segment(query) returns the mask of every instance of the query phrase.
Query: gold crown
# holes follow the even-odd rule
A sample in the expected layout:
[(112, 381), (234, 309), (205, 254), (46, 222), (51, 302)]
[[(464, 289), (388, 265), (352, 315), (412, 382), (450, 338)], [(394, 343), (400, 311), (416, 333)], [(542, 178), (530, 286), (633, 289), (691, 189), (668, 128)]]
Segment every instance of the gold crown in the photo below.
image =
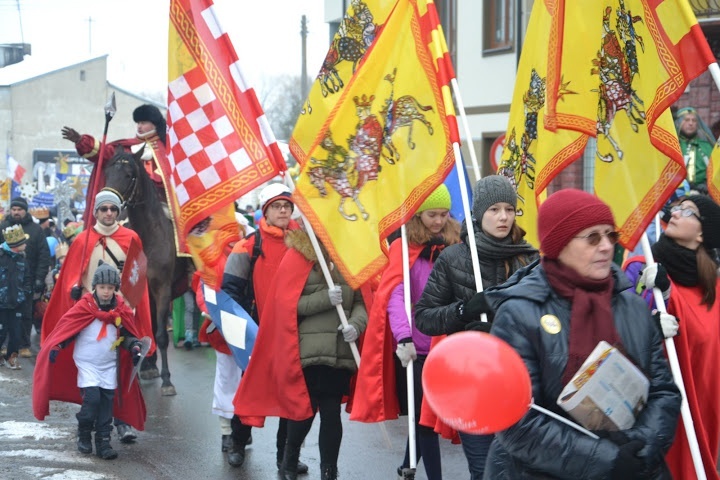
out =
[(83, 222), (69, 222), (62, 231), (63, 235), (66, 239), (71, 239), (75, 235), (81, 232), (83, 227)]
[(58, 245), (55, 249), (55, 255), (56, 259), (60, 259), (61, 258), (66, 257), (69, 250), (69, 246), (68, 244), (63, 242)]
[(16, 224), (9, 227), (3, 230), (3, 235), (7, 243), (10, 247), (22, 245), (30, 236), (26, 234), (21, 226)]
[(34, 207), (29, 209), (29, 213), (34, 217), (39, 220), (44, 220), (49, 218), (50, 216), (50, 212), (48, 208), (46, 207)]
[(368, 98), (366, 94), (364, 94), (360, 97), (356, 96), (353, 99), (357, 107), (368, 107), (372, 106), (373, 100), (374, 102), (375, 96), (371, 94)]

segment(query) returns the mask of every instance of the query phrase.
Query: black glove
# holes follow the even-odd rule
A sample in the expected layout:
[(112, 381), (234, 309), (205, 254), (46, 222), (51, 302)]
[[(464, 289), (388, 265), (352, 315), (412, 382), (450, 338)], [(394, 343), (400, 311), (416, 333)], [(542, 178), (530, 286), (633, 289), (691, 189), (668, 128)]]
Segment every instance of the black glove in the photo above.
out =
[(42, 294), (43, 293), (45, 289), (45, 285), (44, 281), (40, 280), (36, 280), (35, 282), (34, 289), (34, 293), (38, 294)]
[(70, 293), (71, 299), (75, 301), (79, 300), (82, 296), (82, 289), (80, 286), (76, 285), (74, 286), (73, 286)]
[(483, 322), (479, 320), (469, 322), (465, 327), (465, 330), (472, 331), (477, 331), (485, 333), (490, 333), (491, 328), (493, 323), (489, 321)]
[(490, 312), (491, 310), (485, 298), (484, 292), (477, 292), (470, 300), (461, 305), (458, 309), (460, 320), (466, 323), (477, 319), (481, 314)]
[(632, 440), (619, 446), (619, 452), (609, 478), (616, 480), (635, 480), (640, 478), (645, 469), (645, 461), (636, 455), (644, 446), (644, 442), (640, 440)]
[(118, 260), (117, 268), (120, 274), (122, 274), (123, 268), (125, 264), (125, 262), (124, 260), (120, 260), (119, 262)]
[(130, 348), (130, 352), (132, 356), (133, 365), (136, 367), (141, 357), (142, 345), (141, 341), (136, 341), (131, 344)]
[(61, 349), (62, 348), (58, 345), (57, 345), (51, 349), (49, 353), (49, 361), (54, 364)]

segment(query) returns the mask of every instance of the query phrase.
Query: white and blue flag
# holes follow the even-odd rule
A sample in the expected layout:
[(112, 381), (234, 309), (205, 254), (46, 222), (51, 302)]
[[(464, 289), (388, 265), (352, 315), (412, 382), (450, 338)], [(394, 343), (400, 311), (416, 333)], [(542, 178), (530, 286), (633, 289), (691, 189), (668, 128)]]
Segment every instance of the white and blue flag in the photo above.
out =
[(242, 370), (246, 370), (258, 332), (258, 326), (248, 313), (229, 296), (221, 290), (217, 291), (201, 283), (205, 303), (212, 322), (219, 329), (229, 346), (235, 361)]

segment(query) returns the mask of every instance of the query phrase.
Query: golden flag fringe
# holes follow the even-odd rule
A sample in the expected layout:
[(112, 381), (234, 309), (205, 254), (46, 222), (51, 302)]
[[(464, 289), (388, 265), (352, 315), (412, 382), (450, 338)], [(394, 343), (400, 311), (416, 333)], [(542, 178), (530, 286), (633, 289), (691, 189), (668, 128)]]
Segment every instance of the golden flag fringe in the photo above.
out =
[(398, 0), (363, 60), (337, 93), (337, 100), (321, 124), (313, 123), (301, 116), (293, 134), (297, 145), (310, 145), (293, 196), (343, 275), (353, 287), (358, 287), (378, 273), (387, 261), (382, 245), (387, 236), (406, 222), (427, 196), (442, 182), (455, 164), (448, 117), (453, 117), (444, 104), (442, 85), (438, 77), (436, 55), (428, 48), (431, 43), (430, 23), (423, 14), (428, 7), (426, 0)]

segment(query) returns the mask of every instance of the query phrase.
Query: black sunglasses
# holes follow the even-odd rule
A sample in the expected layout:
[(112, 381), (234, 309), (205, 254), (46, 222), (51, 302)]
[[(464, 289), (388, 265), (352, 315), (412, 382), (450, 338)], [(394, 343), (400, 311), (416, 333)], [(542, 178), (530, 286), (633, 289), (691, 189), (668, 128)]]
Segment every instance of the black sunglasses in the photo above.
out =
[(119, 211), (118, 207), (114, 206), (102, 206), (97, 209), (102, 212), (104, 212), (102, 213), (109, 211), (107, 210), (114, 212), (119, 212)]
[(573, 238), (582, 238), (586, 240), (589, 245), (593, 246), (597, 246), (601, 241), (603, 237), (607, 237), (611, 244), (614, 245), (618, 243), (620, 235), (617, 231), (612, 231), (607, 233), (593, 232), (587, 235), (581, 236), (576, 236)]

